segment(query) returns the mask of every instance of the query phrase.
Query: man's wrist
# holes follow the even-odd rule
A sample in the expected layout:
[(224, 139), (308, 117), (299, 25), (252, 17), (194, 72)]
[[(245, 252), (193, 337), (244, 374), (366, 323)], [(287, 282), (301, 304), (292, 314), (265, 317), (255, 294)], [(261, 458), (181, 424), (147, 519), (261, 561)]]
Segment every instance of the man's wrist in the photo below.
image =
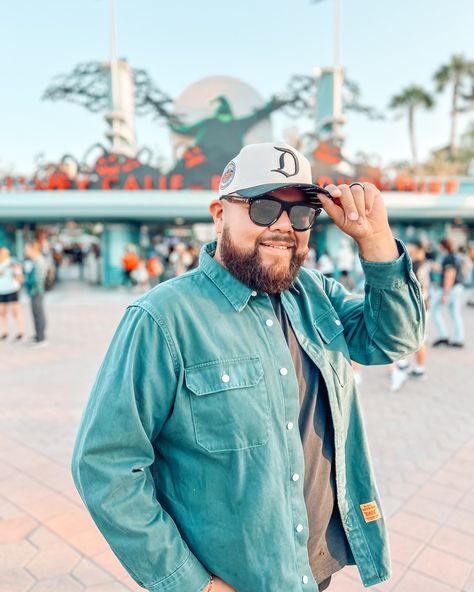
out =
[(356, 240), (361, 258), (367, 261), (391, 261), (396, 259), (400, 256), (396, 242), (390, 229), (388, 228), (387, 230), (367, 238)]

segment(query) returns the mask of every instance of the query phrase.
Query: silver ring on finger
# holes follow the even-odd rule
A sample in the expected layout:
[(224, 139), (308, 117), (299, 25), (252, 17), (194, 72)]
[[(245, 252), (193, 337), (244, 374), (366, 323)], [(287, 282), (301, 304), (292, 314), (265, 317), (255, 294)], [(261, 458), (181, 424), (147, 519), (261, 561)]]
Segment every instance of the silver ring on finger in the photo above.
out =
[(354, 182), (349, 185), (349, 188), (351, 188), (355, 186), (360, 186), (364, 191), (365, 187), (365, 184), (358, 182)]

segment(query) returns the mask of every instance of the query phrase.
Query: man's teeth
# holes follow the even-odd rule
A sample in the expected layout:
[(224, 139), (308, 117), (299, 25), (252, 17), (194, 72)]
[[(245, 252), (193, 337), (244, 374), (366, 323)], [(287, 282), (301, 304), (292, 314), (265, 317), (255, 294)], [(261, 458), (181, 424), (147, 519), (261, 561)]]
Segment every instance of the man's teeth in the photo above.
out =
[(271, 245), (263, 243), (263, 246), (279, 249), (284, 250), (286, 250), (290, 248), (289, 246), (285, 246)]

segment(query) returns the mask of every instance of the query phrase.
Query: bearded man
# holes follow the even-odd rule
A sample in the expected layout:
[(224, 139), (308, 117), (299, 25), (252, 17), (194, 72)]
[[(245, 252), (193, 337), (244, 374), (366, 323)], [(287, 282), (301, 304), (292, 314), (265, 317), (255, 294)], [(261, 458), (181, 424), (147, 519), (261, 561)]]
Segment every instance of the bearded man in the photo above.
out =
[[(404, 246), (392, 236), (383, 199), (374, 185), (358, 183), (322, 188), (312, 183), (310, 164), (301, 153), (284, 143), (264, 143), (245, 146), (223, 171), (219, 196), (210, 205), (218, 240), (202, 247), (199, 268), (159, 285), (129, 306), (103, 362), (80, 428), (73, 459), (73, 476), (87, 507), (118, 558), (137, 582), (152, 592), (268, 592), (326, 590), (333, 574), (347, 565), (356, 564), (365, 587), (377, 584), (391, 576), (385, 521), (372, 470), (351, 363), (386, 364), (417, 350), (424, 336), (423, 299)], [(315, 270), (303, 268), (312, 225), (322, 210), (357, 244), (366, 279), (365, 296), (350, 294), (343, 286)]]

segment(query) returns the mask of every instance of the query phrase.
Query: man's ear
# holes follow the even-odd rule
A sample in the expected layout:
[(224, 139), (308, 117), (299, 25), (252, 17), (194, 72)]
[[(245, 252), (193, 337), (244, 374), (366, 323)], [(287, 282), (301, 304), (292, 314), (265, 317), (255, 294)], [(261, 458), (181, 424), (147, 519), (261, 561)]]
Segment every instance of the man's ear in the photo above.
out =
[(215, 199), (211, 202), (209, 206), (209, 210), (214, 221), (216, 231), (217, 235), (221, 234), (223, 229), (224, 223), (224, 205), (222, 200)]

